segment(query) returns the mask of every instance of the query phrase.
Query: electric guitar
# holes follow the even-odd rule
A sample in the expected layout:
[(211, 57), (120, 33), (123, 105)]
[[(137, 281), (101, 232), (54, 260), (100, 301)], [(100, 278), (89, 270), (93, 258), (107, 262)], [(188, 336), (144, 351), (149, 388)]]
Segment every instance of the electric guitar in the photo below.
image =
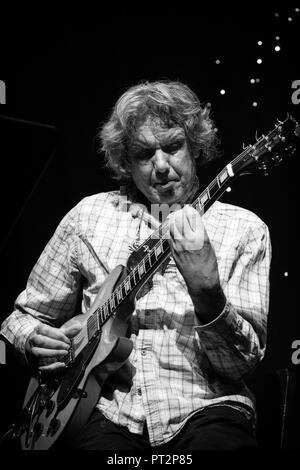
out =
[[(66, 366), (63, 372), (56, 375), (33, 375), (29, 382), (19, 422), (13, 428), (14, 436), (20, 439), (22, 450), (48, 450), (59, 438), (67, 441), (77, 434), (88, 419), (100, 397), (103, 386), (110, 375), (119, 370), (127, 360), (132, 350), (132, 343), (126, 336), (129, 320), (134, 308), (135, 296), (143, 284), (152, 277), (158, 268), (170, 255), (170, 249), (166, 236), (166, 224), (161, 224), (152, 234), (129, 258), (127, 266), (118, 266), (109, 274), (96, 297), (92, 306), (86, 314), (76, 316), (76, 322), (81, 321), (82, 331), (72, 339), (70, 349), (65, 360)], [(203, 192), (193, 201), (192, 206), (202, 214), (221, 196), (235, 178), (258, 168), (266, 174), (270, 165), (280, 165), (286, 157), (295, 154), (297, 140), (300, 136), (300, 127), (293, 117), (289, 116), (282, 122), (278, 121), (272, 131), (256, 140), (255, 144), (247, 146), (237, 157), (227, 164)], [(73, 318), (66, 323), (72, 326)]]

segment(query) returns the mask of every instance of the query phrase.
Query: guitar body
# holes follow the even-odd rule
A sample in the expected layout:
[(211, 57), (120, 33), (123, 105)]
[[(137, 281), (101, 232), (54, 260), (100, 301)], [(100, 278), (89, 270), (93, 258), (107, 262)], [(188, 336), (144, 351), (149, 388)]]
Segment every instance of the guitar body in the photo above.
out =
[[(100, 332), (88, 341), (87, 338), (83, 338), (80, 352), (76, 358), (60, 376), (44, 378), (32, 377), (29, 383), (25, 397), (21, 423), (17, 432), (23, 450), (48, 450), (60, 437), (65, 441), (70, 441), (79, 432), (88, 419), (99, 399), (102, 387), (109, 375), (118, 370), (127, 361), (132, 349), (132, 342), (126, 337), (127, 323), (133, 310), (133, 303), (130, 299), (122, 304), (122, 308), (118, 308), (114, 317), (108, 319)], [(122, 280), (127, 273), (127, 269), (123, 266), (117, 266), (107, 278), (100, 290), (91, 308), (88, 312), (66, 322), (66, 326), (71, 325), (74, 321), (82, 323), (84, 332), (91, 313), (109, 298), (113, 290)]]

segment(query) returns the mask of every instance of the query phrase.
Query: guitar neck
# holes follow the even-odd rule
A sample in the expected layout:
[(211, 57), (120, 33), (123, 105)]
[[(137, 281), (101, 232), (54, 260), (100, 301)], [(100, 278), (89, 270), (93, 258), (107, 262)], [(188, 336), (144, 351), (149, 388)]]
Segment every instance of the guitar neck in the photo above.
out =
[[(266, 164), (272, 161), (274, 165), (281, 164), (282, 159), (280, 155), (292, 155), (295, 149), (295, 143), (300, 137), (299, 125), (292, 116), (288, 116), (284, 122), (278, 121), (273, 130), (266, 136), (261, 136), (254, 144), (247, 147), (220, 172), (204, 191), (195, 198), (191, 205), (202, 215), (206, 212), (213, 203), (221, 197), (233, 179), (243, 173), (244, 169), (248, 172), (254, 167), (261, 169), (266, 173)], [(168, 233), (168, 225), (164, 221), (133, 254), (133, 263), (131, 267), (128, 262), (129, 273), (113, 292), (108, 300), (92, 314), (88, 321), (88, 334), (92, 337), (115, 311), (120, 304), (133, 293), (148, 279), (153, 275), (161, 264), (170, 254), (170, 247), (167, 239)]]
[[(134, 253), (135, 265), (132, 266), (129, 273), (114, 291), (106, 302), (93, 313), (88, 322), (88, 327), (91, 331), (89, 335), (92, 337), (101, 325), (103, 325), (114, 312), (118, 306), (148, 279), (153, 275), (161, 264), (170, 254), (170, 249), (167, 237), (167, 223), (162, 223), (151, 235)], [(202, 215), (215, 201), (219, 199), (229, 185), (235, 174), (235, 168), (239, 160), (235, 159), (224, 168), (202, 193), (195, 198), (191, 205)]]

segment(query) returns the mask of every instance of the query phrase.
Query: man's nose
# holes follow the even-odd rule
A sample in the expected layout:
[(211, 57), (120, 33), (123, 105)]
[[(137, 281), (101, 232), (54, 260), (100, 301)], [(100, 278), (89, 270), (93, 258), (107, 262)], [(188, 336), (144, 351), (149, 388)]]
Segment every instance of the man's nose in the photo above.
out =
[(154, 156), (154, 167), (156, 172), (161, 173), (165, 173), (169, 171), (169, 155), (166, 153), (161, 149), (157, 149)]

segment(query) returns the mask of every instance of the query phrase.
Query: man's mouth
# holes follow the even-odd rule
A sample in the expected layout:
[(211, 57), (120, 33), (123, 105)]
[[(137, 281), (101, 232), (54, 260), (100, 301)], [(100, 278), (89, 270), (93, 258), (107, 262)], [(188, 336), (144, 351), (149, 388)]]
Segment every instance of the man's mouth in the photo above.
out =
[(156, 186), (157, 190), (166, 190), (171, 189), (176, 182), (176, 180), (167, 180), (167, 181), (155, 183), (155, 188)]

